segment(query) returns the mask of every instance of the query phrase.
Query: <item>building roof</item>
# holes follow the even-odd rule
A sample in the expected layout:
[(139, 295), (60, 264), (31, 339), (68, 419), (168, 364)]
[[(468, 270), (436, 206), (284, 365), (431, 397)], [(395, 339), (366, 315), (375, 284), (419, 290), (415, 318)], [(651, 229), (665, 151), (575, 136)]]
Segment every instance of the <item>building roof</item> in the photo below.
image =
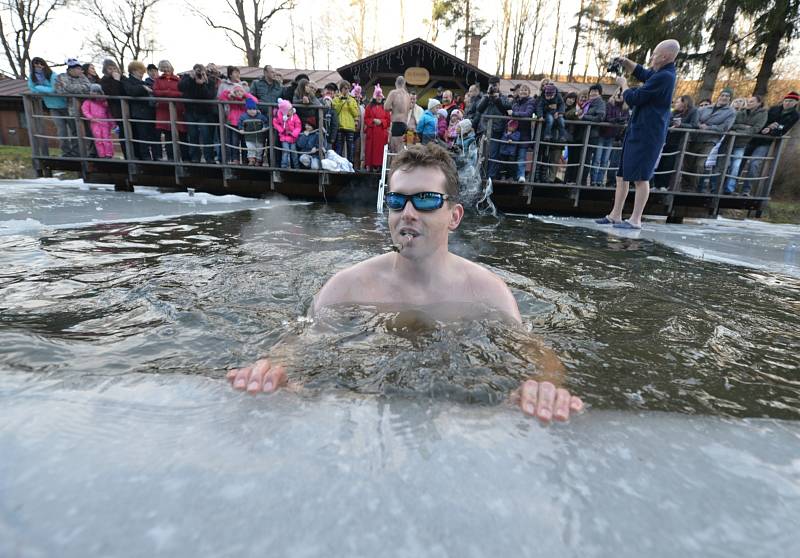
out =
[(373, 81), (373, 76), (389, 74), (402, 75), (407, 68), (418, 66), (426, 68), (431, 76), (431, 82), (437, 81), (436, 76), (455, 78), (466, 85), (478, 82), (484, 88), (488, 86), (488, 81), (493, 75), (480, 69), (420, 38), (417, 38), (366, 57), (362, 59), (340, 67), (336, 70), (342, 77), (351, 81), (358, 76), (362, 85)]
[(18, 98), (22, 96), (20, 95), (28, 90), (28, 89), (26, 80), (18, 79), (2, 79), (0, 82), (0, 98)]

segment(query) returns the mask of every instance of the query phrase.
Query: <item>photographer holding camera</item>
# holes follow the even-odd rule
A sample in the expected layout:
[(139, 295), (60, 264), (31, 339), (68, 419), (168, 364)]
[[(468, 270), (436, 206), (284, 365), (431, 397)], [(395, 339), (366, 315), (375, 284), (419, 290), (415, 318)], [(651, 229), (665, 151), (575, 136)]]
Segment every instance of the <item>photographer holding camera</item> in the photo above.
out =
[[(623, 69), (643, 83), (641, 87), (628, 88), (626, 77), (620, 75), (615, 79), (622, 92), (624, 101), (633, 111), (624, 137), (613, 208), (610, 214), (595, 221), (599, 224), (613, 224), (616, 228), (631, 229), (641, 229), (641, 217), (649, 195), (649, 182), (652, 178), (665, 141), (671, 113), (671, 106), (676, 80), (675, 60), (679, 52), (680, 47), (678, 42), (672, 39), (663, 41), (656, 46), (650, 58), (650, 69), (646, 69), (624, 57), (616, 58), (609, 67), (609, 71)], [(622, 221), (622, 212), (628, 192), (628, 184), (632, 180), (635, 184), (635, 198), (633, 212), (628, 220)]]
[(476, 110), (481, 116), (478, 133), (485, 131), (490, 142), (489, 149), (488, 177), (495, 178), (499, 169), (497, 161), (500, 153), (501, 142), (491, 140), (500, 140), (506, 128), (506, 120), (500, 119), (484, 119), (483, 116), (507, 116), (512, 107), (508, 97), (500, 94), (499, 78), (493, 76), (490, 80), (486, 96), (480, 102)]

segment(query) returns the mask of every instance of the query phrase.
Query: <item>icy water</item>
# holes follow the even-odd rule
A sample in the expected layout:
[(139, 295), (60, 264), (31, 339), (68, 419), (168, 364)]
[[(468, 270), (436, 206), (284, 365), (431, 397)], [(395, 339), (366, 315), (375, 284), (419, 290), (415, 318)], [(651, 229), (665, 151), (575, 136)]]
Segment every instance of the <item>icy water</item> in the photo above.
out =
[[(257, 555), (272, 550), (284, 555), (484, 555), (492, 550), (539, 556), (543, 548), (564, 555), (719, 555), (781, 555), (800, 546), (795, 536), (800, 510), (800, 378), (800, 283), (791, 260), (772, 263), (800, 241), (797, 228), (745, 230), (738, 242), (768, 237), (765, 259), (738, 257), (729, 234), (709, 250), (716, 261), (700, 259), (645, 237), (613, 236), (572, 221), (469, 217), (451, 239), (452, 251), (492, 268), (509, 283), (526, 324), (522, 331), (491, 319), (438, 325), (417, 311), (376, 314), (347, 308), (333, 325), (305, 317), (314, 294), (335, 271), (389, 249), (385, 218), (365, 208), (139, 191), (132, 193), (32, 182), (0, 185), (0, 450), (0, 555), (83, 555)], [(589, 411), (566, 425), (544, 428), (524, 419), (505, 399), (521, 380), (536, 374), (542, 344), (557, 352), (567, 368), (565, 385), (589, 404)], [(225, 369), (267, 354), (280, 354), (303, 391), (253, 398), (230, 391), (223, 379)], [(713, 238), (719, 223), (671, 229), (664, 234)], [(637, 548), (623, 546), (633, 536)]]

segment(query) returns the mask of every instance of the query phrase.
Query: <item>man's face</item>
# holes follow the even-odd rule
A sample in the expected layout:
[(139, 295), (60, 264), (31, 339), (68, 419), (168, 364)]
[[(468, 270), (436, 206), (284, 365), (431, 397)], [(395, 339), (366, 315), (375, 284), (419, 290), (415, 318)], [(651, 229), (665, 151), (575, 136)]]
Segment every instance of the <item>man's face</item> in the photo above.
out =
[(68, 68), (67, 72), (70, 76), (74, 77), (78, 77), (83, 74), (83, 72), (81, 66), (73, 66)]
[(594, 89), (591, 89), (588, 94), (588, 98), (590, 101), (595, 99), (600, 95), (598, 91)]
[(443, 104), (450, 104), (452, 101), (453, 96), (452, 92), (448, 90), (449, 91), (445, 91), (442, 95)]
[(271, 82), (275, 80), (275, 73), (274, 69), (270, 66), (266, 66), (264, 70), (264, 75), (267, 80)]
[(758, 99), (755, 97), (751, 97), (747, 99), (746, 104), (746, 109), (751, 110), (756, 109), (759, 103)]
[(148, 70), (147, 71), (147, 72), (150, 78), (154, 79), (154, 80), (158, 78), (158, 71), (156, 68), (152, 68)]
[[(400, 255), (415, 260), (422, 259), (438, 252), (447, 250), (449, 232), (457, 228), (463, 216), (463, 205), (446, 201), (441, 208), (431, 211), (419, 211), (414, 208), (410, 199), (401, 211), (389, 211), (388, 219), (392, 242), (401, 248)], [(445, 175), (440, 169), (433, 167), (418, 167), (407, 171), (399, 170), (391, 175), (389, 191), (410, 195), (421, 192), (434, 192), (445, 193)]]
[(796, 108), (798, 104), (798, 100), (792, 99), (784, 99), (782, 103), (784, 111), (785, 110), (790, 110)]
[(730, 94), (726, 92), (722, 92), (718, 97), (716, 104), (718, 106), (724, 107), (725, 106), (729, 105), (731, 100), (731, 96)]

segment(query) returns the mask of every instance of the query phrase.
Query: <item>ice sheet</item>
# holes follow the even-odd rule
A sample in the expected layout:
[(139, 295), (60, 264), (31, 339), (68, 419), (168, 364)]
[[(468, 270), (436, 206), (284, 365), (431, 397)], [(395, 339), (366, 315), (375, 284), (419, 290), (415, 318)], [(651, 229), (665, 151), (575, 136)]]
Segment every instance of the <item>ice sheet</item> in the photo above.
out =
[[(623, 230), (596, 224), (593, 219), (531, 215), (530, 217), (544, 222), (566, 226), (587, 228), (616, 237), (630, 239), (645, 239), (660, 243), (696, 258), (780, 272), (800, 277), (800, 225), (775, 224), (751, 220), (713, 219), (688, 219), (681, 225), (655, 221), (646, 221), (642, 230)], [(516, 219), (524, 216), (512, 214)]]
[(124, 379), (44, 377), (18, 373), (0, 375), (0, 555), (7, 556), (409, 556), (798, 556), (800, 504), (800, 425), (772, 420), (728, 421), (716, 418), (592, 411), (565, 425), (541, 427), (509, 407), (460, 406), (438, 401), (358, 397), (341, 393), (316, 396), (288, 393), (255, 397), (233, 392), (224, 381), (194, 376), (131, 375)]

